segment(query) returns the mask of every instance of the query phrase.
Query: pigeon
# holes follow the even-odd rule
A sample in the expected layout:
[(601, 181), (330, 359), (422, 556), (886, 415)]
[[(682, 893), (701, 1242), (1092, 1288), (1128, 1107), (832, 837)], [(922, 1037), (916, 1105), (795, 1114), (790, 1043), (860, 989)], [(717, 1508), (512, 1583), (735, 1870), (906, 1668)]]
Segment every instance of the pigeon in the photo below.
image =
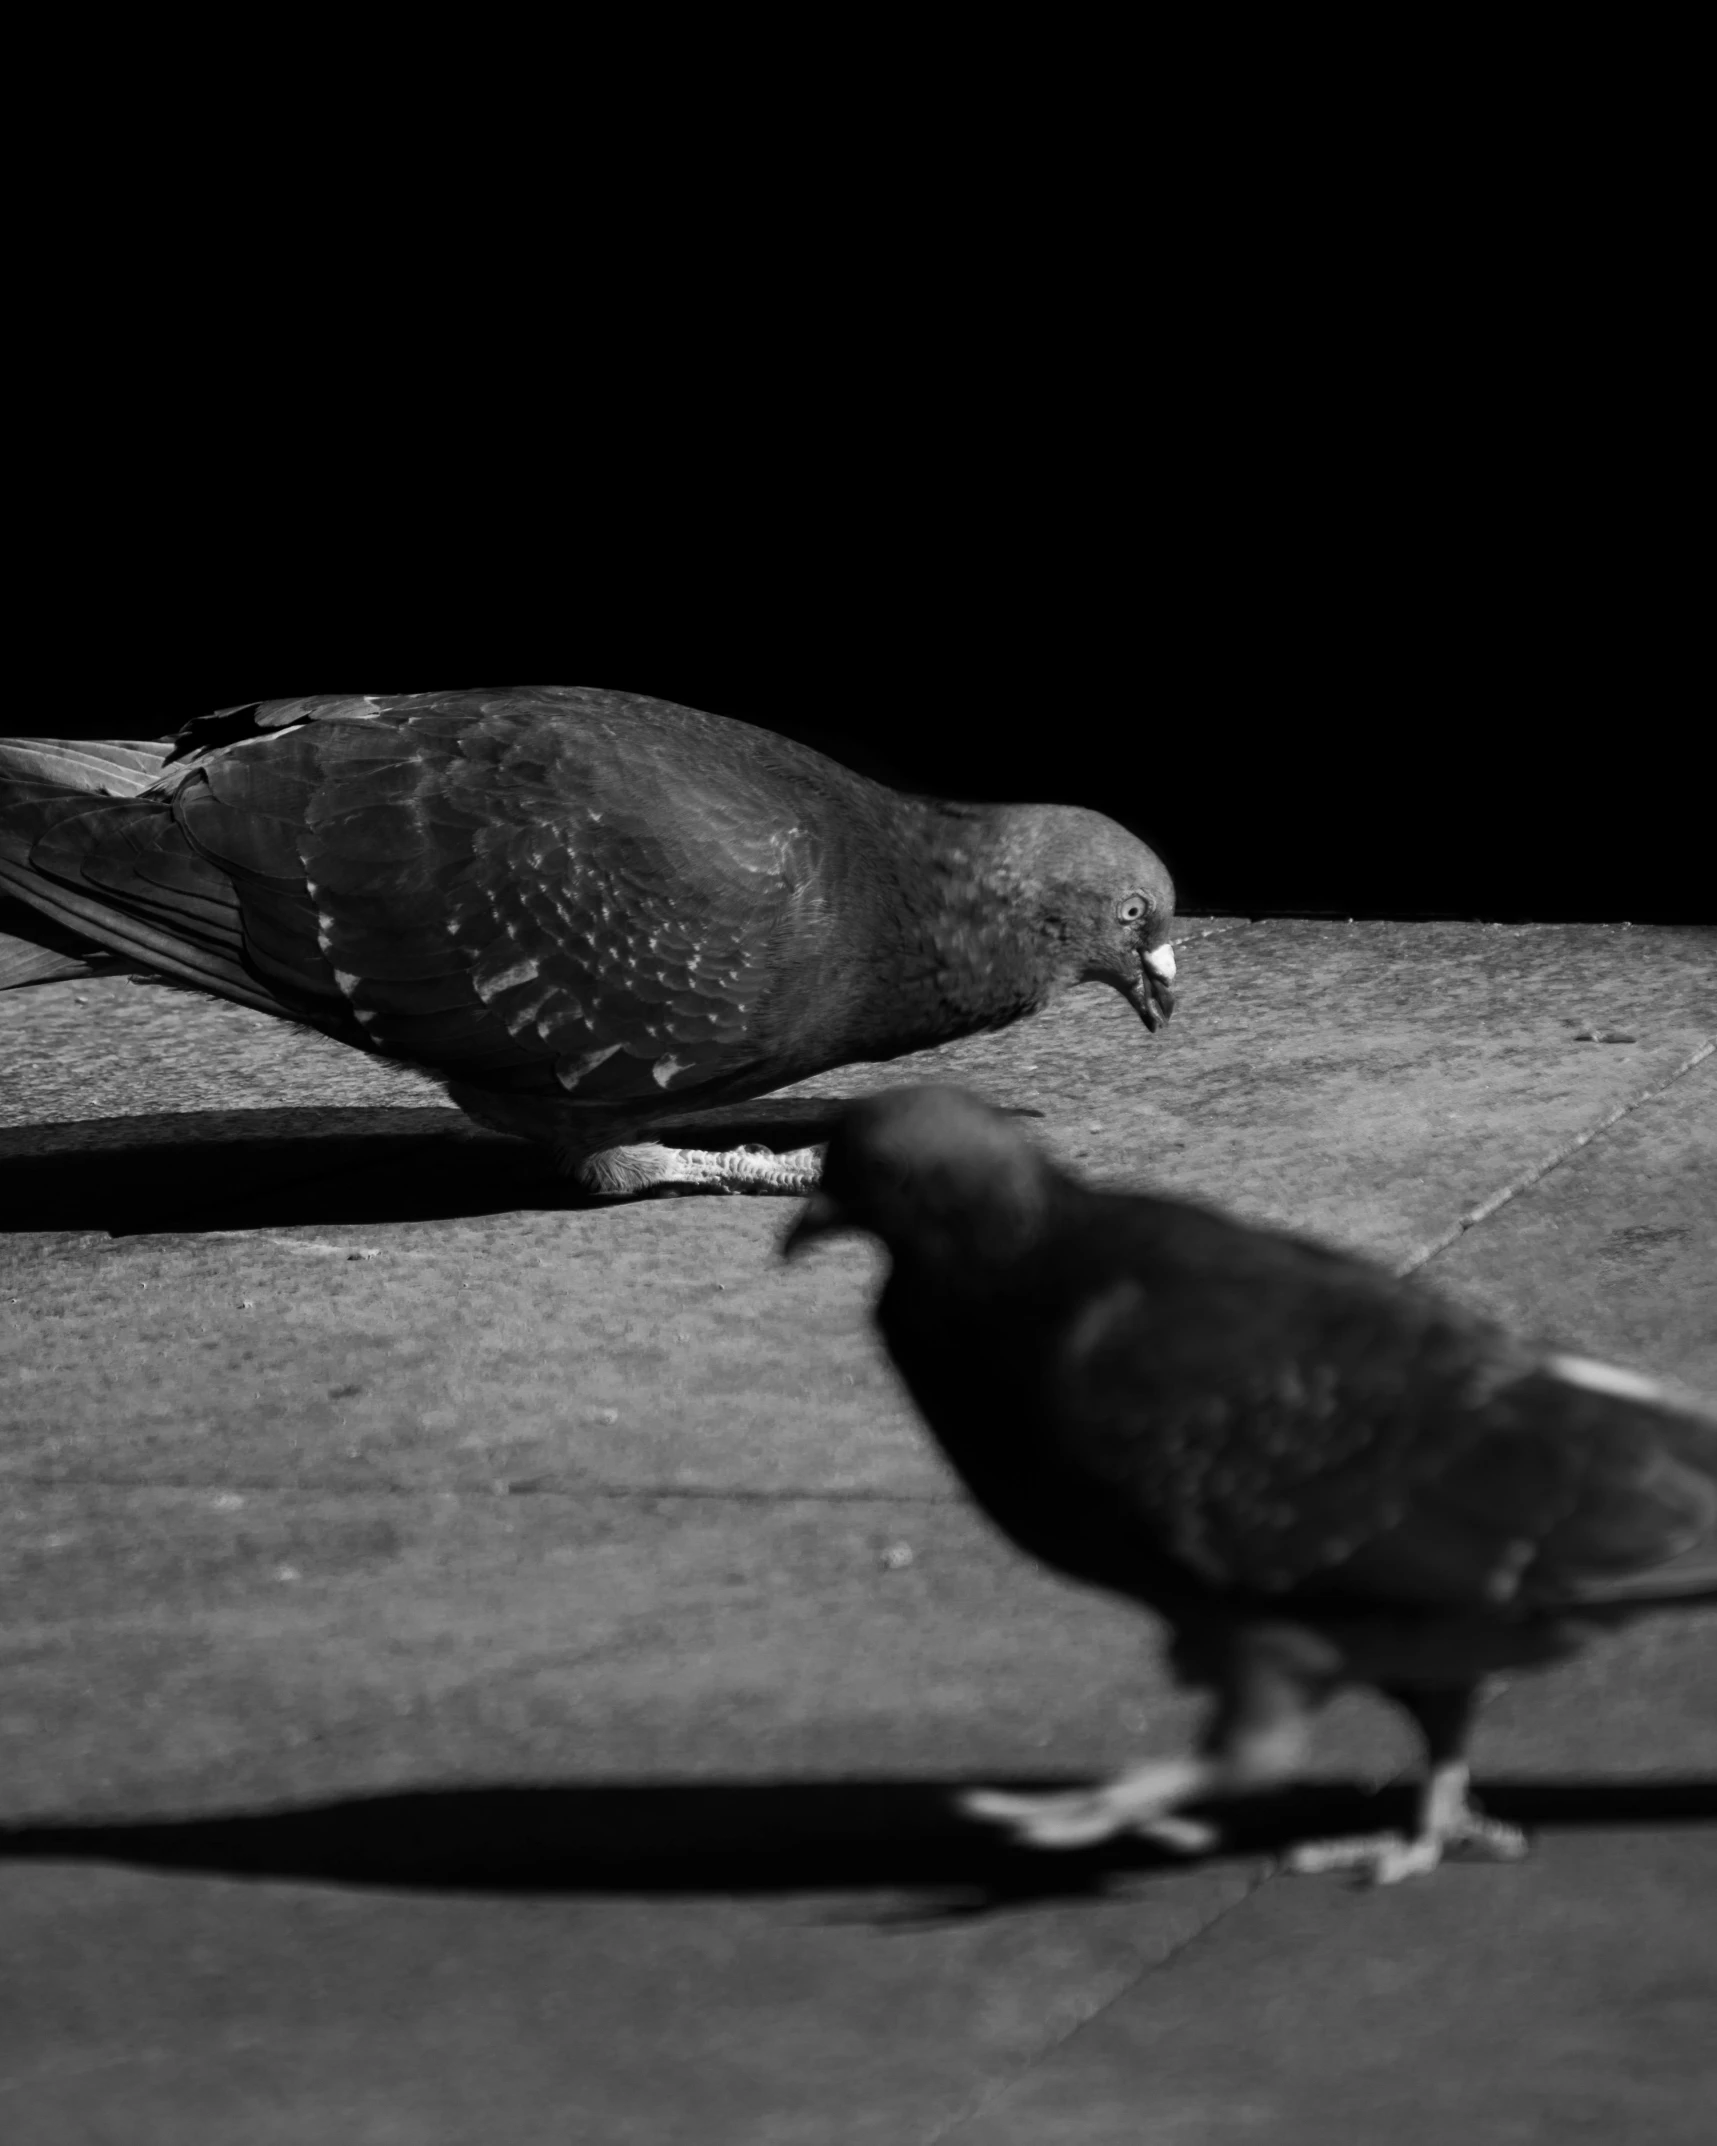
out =
[[(586, 1191), (803, 1190), (816, 1181), (819, 1147), (702, 1149), (646, 1137), (669, 1122), (747, 1102), (827, 1069), (899, 1055), (1012, 1023), (1085, 980), (1110, 984), (1153, 1032), (1173, 1009), (1173, 884), (1153, 850), (1113, 820), (1080, 806), (963, 804), (901, 794), (765, 729), (619, 691), (548, 688), (270, 700), (215, 712), (163, 743), (22, 741), (0, 745), (0, 894), (47, 942), (0, 962), (18, 980), (65, 973), (65, 946), (87, 942), (151, 971), (429, 1071), (477, 1123), (543, 1143)], [(799, 1104), (798, 1124), (822, 1138), (835, 1107)]]
[(1489, 1677), (1566, 1662), (1607, 1627), (1636, 1616), (1717, 1602), (1717, 1418), (1634, 1371), (1530, 1347), (1500, 1326), (1356, 1256), (1180, 1200), (1089, 1188), (1039, 1153), (1015, 1123), (957, 1088), (894, 1088), (850, 1104), (832, 1133), (821, 1182), (786, 1237), (788, 1254), (843, 1229), (872, 1233), (892, 1261), (876, 1310), (881, 1336), (931, 1432), (978, 1505), (1017, 1546), (1063, 1575), (1143, 1604), (1167, 1622), (1178, 1679), (1215, 1697), (1197, 1753), (1138, 1765), (1093, 1791), (1032, 1795), (973, 1791), (964, 1808), (1039, 1848), (1078, 1847), (1131, 1831), (1178, 1850), (1209, 1846), (1218, 1834), (1184, 1807), (1287, 1782), (1300, 1770), (1317, 1708), (1345, 1686), (1381, 1691), (1418, 1725), (1427, 1761), (1413, 1833), (1302, 1845), (1290, 1860), (1299, 1870), (1342, 1869), (1385, 1883), (1434, 1869), (1446, 1850), (1498, 1860), (1525, 1854), (1524, 1836), (1484, 1815), (1468, 1796), (1467, 1742)]

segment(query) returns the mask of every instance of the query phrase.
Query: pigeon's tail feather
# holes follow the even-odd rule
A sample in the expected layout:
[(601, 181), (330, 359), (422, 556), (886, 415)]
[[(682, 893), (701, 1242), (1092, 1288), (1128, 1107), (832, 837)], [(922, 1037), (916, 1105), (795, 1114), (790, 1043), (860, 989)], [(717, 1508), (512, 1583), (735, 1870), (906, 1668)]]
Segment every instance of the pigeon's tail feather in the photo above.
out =
[[(185, 938), (115, 904), (99, 902), (19, 870), (0, 850), (0, 896), (11, 894), (63, 933), (92, 941), (100, 952), (118, 956), (121, 961), (275, 1015), (298, 1020), (305, 1018), (257, 984), (237, 957)], [(18, 984), (95, 971), (94, 961), (67, 956), (61, 966), (30, 960), (30, 935), (21, 932), (4, 948), (5, 966), (0, 971), (7, 983)], [(46, 957), (65, 943), (45, 935), (39, 951)]]
[(0, 794), (9, 800), (15, 784), (108, 797), (134, 797), (157, 780), (172, 749), (171, 740), (133, 741), (108, 740), (72, 741), (33, 739), (0, 739)]
[(111, 956), (273, 1014), (292, 1015), (246, 968), (236, 893), (228, 877), (190, 847), (165, 803), (143, 794), (158, 774), (167, 746), (22, 740), (0, 742), (0, 980), (14, 984), (49, 980), (89, 968), (90, 954)]
[(0, 893), (0, 992), (30, 984), (84, 977), (131, 968), (135, 965), (99, 946), (85, 934), (64, 927), (21, 900)]

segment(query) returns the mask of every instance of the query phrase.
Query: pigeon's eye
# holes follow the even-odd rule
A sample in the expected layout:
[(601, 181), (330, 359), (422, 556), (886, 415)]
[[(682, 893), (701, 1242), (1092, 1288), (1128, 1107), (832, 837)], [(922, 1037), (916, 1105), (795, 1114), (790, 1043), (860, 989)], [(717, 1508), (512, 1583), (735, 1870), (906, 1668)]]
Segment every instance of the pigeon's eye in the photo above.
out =
[(1118, 920), (1124, 923), (1137, 922), (1147, 914), (1149, 905), (1145, 898), (1135, 894), (1125, 898), (1117, 905), (1116, 914)]

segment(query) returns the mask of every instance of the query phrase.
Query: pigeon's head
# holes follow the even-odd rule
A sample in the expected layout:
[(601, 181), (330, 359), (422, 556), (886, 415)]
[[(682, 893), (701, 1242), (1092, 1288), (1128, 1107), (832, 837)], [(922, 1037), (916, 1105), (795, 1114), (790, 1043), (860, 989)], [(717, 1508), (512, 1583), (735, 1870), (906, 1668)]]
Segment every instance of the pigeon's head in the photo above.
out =
[(1152, 1032), (1173, 1012), (1175, 963), (1169, 937), (1175, 914), (1174, 888), (1168, 871), (1153, 851), (1130, 831), (1096, 811), (1067, 805), (1000, 808), (1001, 839), (1007, 867), (1025, 884), (1058, 951), (1058, 983), (1105, 982), (1123, 994)]
[(956, 1087), (921, 1086), (895, 1089), (851, 1103), (838, 1121), (825, 1156), (820, 1184), (783, 1240), (783, 1254), (789, 1258), (817, 1239), (849, 1230), (874, 1234), (896, 1256), (950, 1257), (965, 1265), (1016, 1256), (1030, 1245), (1046, 1214), (1055, 1178), (1053, 1167), (1004, 1114)]

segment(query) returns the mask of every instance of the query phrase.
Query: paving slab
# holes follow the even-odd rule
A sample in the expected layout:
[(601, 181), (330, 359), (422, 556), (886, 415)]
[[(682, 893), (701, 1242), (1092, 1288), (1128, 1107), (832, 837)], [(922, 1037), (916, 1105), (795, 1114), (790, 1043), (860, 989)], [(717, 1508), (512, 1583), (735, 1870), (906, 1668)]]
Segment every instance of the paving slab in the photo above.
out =
[[(1534, 2109), (1616, 2139), (1703, 2085), (1685, 2022), (1709, 1984), (1717, 1761), (1708, 1616), (1635, 1629), (1554, 1680), (1521, 1681), (1492, 1708), (1479, 1754), (1492, 1803), (1540, 1831), (1540, 1860), (1372, 1896), (1270, 1877), (1272, 1846), (1397, 1769), (1407, 1745), (1380, 1710), (1355, 1702), (1328, 1722), (1316, 1788), (1253, 1813), (1227, 1854), (1193, 1866), (1003, 1854), (948, 1818), (957, 1782), (1085, 1775), (1187, 1733), (1142, 1619), (1028, 1568), (972, 1516), (919, 1434), (866, 1327), (875, 1260), (854, 1246), (781, 1270), (782, 1203), (731, 1198), (600, 1209), (568, 1200), (523, 1146), (471, 1130), (420, 1080), (244, 1011), (110, 977), (0, 998), (0, 1310), (6, 1314), (0, 1532), (9, 1614), (0, 1647), (0, 2065), (23, 2138), (937, 2140), (1363, 2136), (1391, 2095), (1428, 2128), (1441, 2091), (1473, 2138), (1519, 2138)], [(1717, 1387), (1717, 934), (1641, 928), (1190, 924), (1181, 1018), (1151, 1043), (1119, 1002), (1082, 993), (1020, 1030), (806, 1085), (808, 1095), (938, 1076), (1042, 1112), (1041, 1134), (1092, 1175), (1158, 1182), (1364, 1246), (1544, 1335)], [(1314, 2004), (1362, 2003), (1364, 2048)]]
[(1717, 2041), (1711, 2030), (1717, 1987), (1708, 1913), (1717, 1895), (1717, 1831), (1616, 1831), (1550, 1839), (1526, 1866), (1451, 1868), (1437, 1886), (1368, 1892), (1279, 1881), (1252, 1890), (1176, 1955), (1171, 1971), (1141, 1975), (1042, 2059), (943, 2133), (963, 2146), (1108, 2146), (1130, 2139), (1216, 2146), (1327, 2146), (1336, 2139), (1427, 2146), (1472, 2139), (1494, 2146), (1591, 2141), (1593, 2146), (1701, 2146), (1717, 2108)]
[[(403, 1074), (257, 1014), (111, 978), (82, 989), (87, 1015), (103, 991), (123, 1003), (130, 1049), (142, 998), (167, 1032), (132, 1068), (128, 1100), (149, 1106), (111, 1119), (0, 1132), (0, 1190), (30, 1247), (10, 1281), (23, 1432), (0, 1464), (28, 1472), (178, 1481), (213, 1466), (231, 1481), (292, 1481), (306, 1452), (315, 1483), (487, 1484), (497, 1473), (617, 1487), (927, 1490), (945, 1482), (879, 1360), (864, 1323), (870, 1253), (841, 1246), (783, 1275), (773, 1258), (779, 1203), (736, 1199), (573, 1209), (524, 1144), (467, 1132), (459, 1114), (395, 1101)], [(1022, 1029), (807, 1084), (801, 1093), (858, 1092), (906, 1077), (963, 1079), (1003, 1101), (1041, 1110), (1045, 1138), (1094, 1177), (1153, 1181), (1330, 1236), (1401, 1264), (1423, 1261), (1499, 1194), (1519, 1188), (1702, 1060), (1717, 1033), (1717, 933), (1587, 927), (1269, 925), (1222, 929), (1186, 948), (1185, 1014), (1152, 1043), (1113, 994), (1078, 993)], [(13, 1110), (64, 1094), (66, 983), (9, 995)], [(281, 1037), (289, 1044), (285, 1105), (174, 1119), (170, 1103), (255, 1093)], [(1580, 1043), (1581, 1006), (1598, 997), (1625, 1044)], [(312, 1062), (328, 1064), (334, 1100), (320, 1125), (302, 1087)], [(370, 1134), (350, 1098), (371, 1077), (384, 1098)]]

